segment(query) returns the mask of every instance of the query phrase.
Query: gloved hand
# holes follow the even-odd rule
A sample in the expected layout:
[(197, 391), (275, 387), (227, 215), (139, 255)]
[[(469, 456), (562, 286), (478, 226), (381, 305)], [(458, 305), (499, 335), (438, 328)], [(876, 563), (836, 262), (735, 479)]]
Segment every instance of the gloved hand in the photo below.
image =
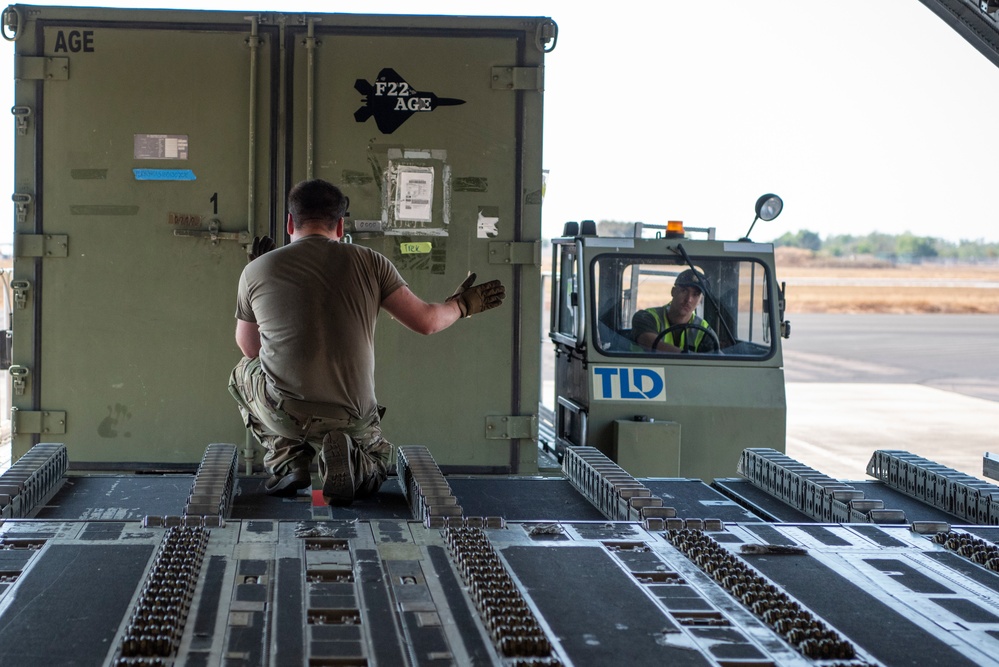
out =
[(497, 280), (491, 281), (477, 285), (472, 285), (476, 277), (476, 273), (470, 273), (467, 277), (455, 291), (445, 302), (457, 301), (462, 318), (467, 317), (499, 306), (505, 297), (505, 287)]
[(274, 240), (268, 236), (263, 236), (261, 237), (254, 237), (253, 243), (249, 252), (249, 261), (253, 261), (253, 260), (275, 248), (276, 244)]

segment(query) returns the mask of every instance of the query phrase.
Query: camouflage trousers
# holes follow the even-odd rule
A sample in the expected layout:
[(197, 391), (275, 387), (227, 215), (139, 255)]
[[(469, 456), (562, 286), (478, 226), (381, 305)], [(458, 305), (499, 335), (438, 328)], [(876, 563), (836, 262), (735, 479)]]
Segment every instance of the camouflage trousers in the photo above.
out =
[(345, 433), (353, 442), (350, 459), (354, 481), (355, 497), (360, 498), (375, 493), (386, 478), (393, 446), (381, 436), (380, 422), (381, 410), (360, 420), (351, 418), (346, 411), (332, 405), (320, 405), (284, 400), (269, 385), (258, 358), (251, 359), (244, 357), (230, 375), (229, 390), (235, 399), (246, 426), (266, 451), (263, 462), (266, 470), (272, 474), (283, 474), (291, 470), (308, 469), (317, 451), (321, 449), (324, 437), (330, 434)]

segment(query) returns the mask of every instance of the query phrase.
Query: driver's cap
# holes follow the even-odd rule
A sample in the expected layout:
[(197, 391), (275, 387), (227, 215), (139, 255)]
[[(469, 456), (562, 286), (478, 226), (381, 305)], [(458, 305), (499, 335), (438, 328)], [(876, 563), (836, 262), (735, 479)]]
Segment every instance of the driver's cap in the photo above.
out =
[(674, 285), (680, 287), (693, 287), (703, 291), (710, 288), (708, 280), (702, 272), (691, 269), (686, 269), (677, 276)]

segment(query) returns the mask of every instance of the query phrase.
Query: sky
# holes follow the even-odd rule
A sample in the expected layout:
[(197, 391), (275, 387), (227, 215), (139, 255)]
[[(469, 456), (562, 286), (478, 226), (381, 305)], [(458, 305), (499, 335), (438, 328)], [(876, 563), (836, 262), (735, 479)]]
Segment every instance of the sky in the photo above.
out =
[[(585, 219), (656, 223), (682, 219), (688, 226), (716, 227), (720, 238), (741, 238), (752, 224), (756, 197), (769, 191), (781, 195), (786, 208), (776, 221), (756, 223), (752, 239), (763, 242), (804, 228), (821, 234), (909, 233), (946, 239), (999, 242), (999, 134), (994, 117), (999, 106), (999, 70), (918, 0), (840, 0), (831, 4), (790, 0), (742, 0), (625, 2), (593, 12), (589, 3), (566, 0), (452, 1), (344, 0), (333, 3), (310, 0), (289, 0), (280, 11), (551, 16), (560, 27), (556, 49), (546, 56), (544, 162), (548, 174), (543, 213), (543, 236), (559, 236), (564, 221)], [(273, 12), (272, 1), (177, 0), (168, 7)], [(7, 108), (13, 107), (12, 43), (0, 42), (0, 93)], [(0, 156), (13, 154), (14, 123), (0, 135)], [(13, 210), (0, 218), (0, 244), (9, 243), (13, 225)], [(164, 7), (163, 3), (103, 2), (118, 7)], [(0, 164), (0, 182), (14, 183), (11, 166)]]

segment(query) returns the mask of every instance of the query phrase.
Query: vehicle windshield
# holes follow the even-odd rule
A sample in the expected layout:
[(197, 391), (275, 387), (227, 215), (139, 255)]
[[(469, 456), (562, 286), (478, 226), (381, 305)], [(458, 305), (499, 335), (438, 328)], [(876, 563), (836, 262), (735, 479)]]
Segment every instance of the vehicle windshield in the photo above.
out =
[(688, 354), (703, 356), (769, 357), (774, 351), (775, 323), (770, 311), (768, 273), (764, 264), (753, 259), (692, 258), (693, 269), (680, 258), (610, 255), (597, 256), (592, 265), (594, 292), (591, 296), (596, 323), (591, 335), (596, 348), (603, 354), (639, 355)]

